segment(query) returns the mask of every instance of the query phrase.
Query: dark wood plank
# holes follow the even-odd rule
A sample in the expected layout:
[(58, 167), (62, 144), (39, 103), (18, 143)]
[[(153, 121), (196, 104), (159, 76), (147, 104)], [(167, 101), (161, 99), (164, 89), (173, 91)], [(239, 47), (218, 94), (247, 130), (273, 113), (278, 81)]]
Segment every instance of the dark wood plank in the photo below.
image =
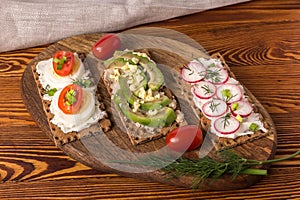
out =
[[(191, 186), (192, 178), (180, 180), (166, 180), (161, 171), (155, 171), (150, 174), (145, 172), (137, 174), (132, 172), (137, 170), (132, 169), (131, 172), (121, 171), (110, 169), (102, 163), (104, 159), (112, 160), (121, 158), (109, 154), (105, 155), (97, 153), (100, 149), (105, 152), (105, 147), (109, 141), (105, 141), (105, 138), (101, 135), (93, 135), (72, 143), (61, 145), (53, 132), (49, 126), (47, 119), (42, 107), (42, 100), (38, 101), (40, 97), (36, 82), (33, 74), (34, 68), (37, 62), (46, 58), (52, 57), (56, 50), (69, 49), (73, 51), (87, 53), (90, 51), (93, 44), (101, 35), (91, 34), (93, 35), (86, 35), (71, 37), (54, 44), (45, 50), (43, 54), (33, 60), (25, 71), (21, 81), (22, 85), (21, 89), (23, 98), (28, 110), (40, 126), (64, 152), (79, 161), (101, 171), (108, 172), (108, 171), (118, 173), (127, 176), (153, 180), (165, 183), (174, 184), (187, 187)], [(181, 67), (194, 57), (201, 57), (206, 56), (201, 51), (178, 41), (160, 38), (168, 35), (168, 29), (158, 29), (159, 37), (153, 36), (150, 37), (137, 34), (134, 35), (120, 34), (121, 39), (125, 48), (132, 49), (147, 47), (153, 47), (153, 49), (148, 48), (152, 58), (155, 62), (167, 65), (179, 73)], [(105, 134), (107, 138), (119, 147), (130, 152), (152, 152), (160, 150), (165, 144), (164, 138), (137, 146), (133, 146), (128, 139), (128, 136), (117, 126), (113, 116), (114, 111), (110, 109), (111, 103), (111, 99), (106, 90), (106, 86), (100, 81), (98, 85), (101, 89), (99, 90), (108, 113), (109, 117), (113, 124), (112, 130)], [(266, 140), (262, 139), (264, 142), (252, 142), (251, 151), (249, 149), (242, 151), (238, 147), (236, 150), (241, 152), (246, 157), (253, 159), (265, 160), (273, 157), (276, 147), (276, 133), (274, 128), (270, 129), (271, 135)], [(224, 176), (224, 178), (216, 181), (216, 184), (205, 187), (205, 190), (232, 189), (247, 187), (259, 179), (259, 177), (242, 176), (233, 181), (231, 177)], [(270, 127), (274, 126), (268, 114), (251, 93), (247, 93), (261, 110), (261, 113), (270, 125)], [(173, 74), (165, 73), (165, 79), (173, 79)], [(189, 99), (183, 99), (189, 95), (184, 94), (182, 100), (189, 104)], [(175, 95), (182, 95), (182, 90), (178, 91), (173, 91)], [(148, 29), (148, 33), (156, 32), (156, 30)], [(189, 85), (186, 85), (186, 91), (190, 90)], [(189, 113), (185, 112), (185, 117), (188, 118)], [(123, 154), (116, 151), (115, 155)], [(94, 59), (89, 56), (85, 59)], [(110, 149), (109, 153), (116, 150)], [(224, 186), (222, 182), (228, 182)], [(142, 34), (146, 33), (143, 28)], [(92, 64), (93, 60), (87, 62)], [(131, 159), (125, 157), (122, 159)], [(245, 144), (246, 149), (248, 144)], [(182, 55), (184, 59), (180, 58)], [(101, 160), (97, 159), (99, 156)], [(185, 86), (181, 85), (180, 88)]]
[[(28, 63), (48, 46), (38, 47), (4, 53), (0, 53), (0, 176), (1, 181), (8, 170), (10, 175), (0, 185), (0, 199), (54, 198), (63, 199), (101, 199), (105, 198), (158, 199), (225, 199), (300, 199), (299, 184), (300, 176), (299, 157), (272, 165), (269, 171), (269, 176), (265, 177), (255, 185), (241, 190), (206, 192), (192, 192), (188, 190), (156, 183), (141, 181), (136, 179), (120, 177), (114, 174), (102, 174), (72, 159), (56, 148), (51, 140), (40, 130), (27, 112), (21, 98), (19, 85), (22, 74)], [(299, 29), (300, 21), (299, 4), (297, 0), (278, 1), (266, 0), (254, 0), (248, 3), (231, 6), (143, 26), (147, 27), (152, 26), (168, 28), (182, 32), (196, 40), (210, 53), (221, 52), (239, 79), (260, 101), (269, 112), (276, 126), (278, 134), (278, 144), (275, 159), (293, 153), (300, 148), (299, 125), (299, 82), (298, 70), (300, 66), (299, 59), (299, 43), (300, 33)], [(37, 165), (38, 161), (42, 161), (44, 165), (48, 165), (49, 169), (45, 171)], [(23, 178), (27, 173), (27, 179), (22, 182), (17, 181)], [(263, 70), (257, 78), (256, 72)], [(262, 83), (264, 87), (258, 87), (257, 83)], [(50, 170), (53, 166), (57, 171)], [(12, 162), (16, 165), (8, 165)]]

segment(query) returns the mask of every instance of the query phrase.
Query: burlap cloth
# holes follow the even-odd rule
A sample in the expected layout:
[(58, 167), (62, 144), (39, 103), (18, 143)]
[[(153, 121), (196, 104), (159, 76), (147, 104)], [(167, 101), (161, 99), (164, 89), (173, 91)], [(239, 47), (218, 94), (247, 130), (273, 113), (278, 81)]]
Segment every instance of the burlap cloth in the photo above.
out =
[(24, 48), (54, 42), (63, 38), (84, 33), (105, 32), (116, 31), (129, 28), (137, 25), (164, 20), (193, 13), (237, 3), (244, 2), (250, 0), (168, 0), (75, 0), (1, 0), (0, 5), (0, 52)]

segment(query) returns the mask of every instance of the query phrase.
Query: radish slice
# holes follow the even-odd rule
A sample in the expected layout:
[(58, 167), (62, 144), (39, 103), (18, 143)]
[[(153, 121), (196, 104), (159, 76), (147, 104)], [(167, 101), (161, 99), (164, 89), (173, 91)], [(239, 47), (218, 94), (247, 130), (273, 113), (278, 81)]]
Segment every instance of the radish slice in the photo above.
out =
[(192, 90), (193, 92), (198, 98), (203, 99), (208, 99), (214, 96), (217, 90), (215, 85), (210, 82), (204, 81), (200, 81), (192, 86)]
[(217, 85), (226, 83), (228, 81), (229, 77), (228, 72), (227, 73), (226, 69), (219, 67), (209, 67), (208, 69), (207, 67), (205, 79), (206, 80), (213, 83), (213, 84), (217, 84)]
[(228, 108), (226, 102), (222, 101), (224, 100), (217, 99), (213, 99), (213, 100), (207, 102), (203, 104), (202, 109), (203, 113), (208, 117), (218, 117), (223, 115), (227, 112)]
[(220, 86), (219, 86), (217, 90), (216, 94), (218, 98), (223, 100), (224, 101), (229, 104), (237, 101), (241, 100), (242, 96), (242, 92), (241, 88), (237, 85), (233, 84), (225, 84)]
[(235, 118), (229, 115), (230, 116), (226, 115), (224, 116), (219, 118), (215, 120), (214, 125), (215, 130), (222, 134), (231, 134), (236, 132), (240, 127), (240, 122)]
[(206, 75), (206, 68), (200, 63), (195, 61), (191, 61), (189, 64), (181, 69), (181, 74), (183, 79), (187, 82), (192, 83), (196, 83), (202, 80)]
[(239, 102), (235, 102), (233, 103), (238, 106), (233, 106), (238, 108), (234, 109), (232, 104), (230, 107), (231, 111), (234, 116), (240, 115), (242, 117), (247, 117), (252, 113), (253, 109), (253, 108), (249, 102), (247, 101), (237, 101)]

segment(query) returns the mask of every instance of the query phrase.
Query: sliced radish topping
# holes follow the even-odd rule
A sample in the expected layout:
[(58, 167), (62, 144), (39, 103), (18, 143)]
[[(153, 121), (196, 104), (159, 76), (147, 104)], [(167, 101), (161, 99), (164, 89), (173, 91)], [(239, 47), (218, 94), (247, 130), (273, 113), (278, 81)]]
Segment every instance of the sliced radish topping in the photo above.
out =
[(215, 130), (222, 134), (231, 134), (237, 131), (240, 127), (240, 122), (235, 118), (230, 115), (226, 115), (224, 116), (219, 118), (215, 120), (214, 125)]
[(239, 102), (234, 102), (230, 107), (231, 111), (234, 116), (240, 115), (242, 117), (247, 117), (252, 113), (253, 109), (251, 105), (248, 101), (237, 101)]
[(202, 80), (206, 75), (206, 68), (200, 63), (196, 61), (191, 61), (189, 64), (181, 69), (181, 74), (183, 79), (187, 82), (192, 83), (196, 83)]
[(208, 99), (214, 96), (217, 90), (215, 85), (210, 82), (204, 81), (200, 81), (192, 86), (192, 90), (193, 92), (198, 98), (203, 99)]
[(241, 88), (237, 85), (233, 84), (225, 84), (220, 86), (219, 86), (217, 90), (216, 94), (218, 98), (223, 100), (224, 101), (229, 104), (237, 101), (241, 100), (242, 96), (242, 92)]
[(207, 67), (205, 79), (206, 80), (215, 84), (223, 84), (227, 82), (229, 78), (228, 72), (223, 68), (219, 67), (209, 67), (208, 69)]
[(203, 104), (202, 109), (203, 112), (206, 116), (211, 117), (218, 117), (223, 115), (227, 112), (228, 108), (226, 102), (222, 101), (224, 100), (217, 99), (213, 99), (213, 100), (207, 102)]

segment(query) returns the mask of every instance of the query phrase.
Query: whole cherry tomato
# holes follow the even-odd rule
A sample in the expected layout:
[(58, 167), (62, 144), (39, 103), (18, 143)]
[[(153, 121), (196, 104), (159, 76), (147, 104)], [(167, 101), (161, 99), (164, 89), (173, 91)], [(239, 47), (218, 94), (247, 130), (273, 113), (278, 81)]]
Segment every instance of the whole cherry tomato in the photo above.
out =
[(62, 89), (62, 90), (59, 96), (58, 103), (58, 107), (66, 114), (76, 114), (80, 109), (82, 101), (82, 89), (79, 85), (73, 84), (71, 84)]
[(53, 67), (55, 72), (60, 76), (66, 76), (70, 74), (72, 70), (74, 63), (74, 55), (72, 52), (68, 51), (59, 51), (55, 53), (53, 57)]
[(113, 56), (113, 53), (117, 50), (121, 48), (121, 41), (119, 37), (115, 34), (107, 34), (102, 37), (94, 44), (92, 48), (92, 53), (95, 54), (93, 55), (99, 59), (104, 60), (105, 60)]
[(183, 152), (193, 150), (199, 147), (202, 143), (203, 139), (203, 135), (201, 130), (198, 126), (194, 125), (187, 125), (175, 129), (168, 134), (166, 138), (166, 143), (169, 148), (175, 151), (179, 152)]

